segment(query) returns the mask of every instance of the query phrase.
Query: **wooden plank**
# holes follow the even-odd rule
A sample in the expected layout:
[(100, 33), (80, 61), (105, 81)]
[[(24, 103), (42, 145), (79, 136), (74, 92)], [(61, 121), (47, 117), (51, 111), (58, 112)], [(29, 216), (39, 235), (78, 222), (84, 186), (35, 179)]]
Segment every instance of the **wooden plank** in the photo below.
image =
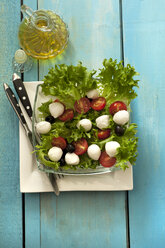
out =
[[(41, 194), (41, 247), (52, 247), (52, 245), (59, 248), (67, 248), (98, 247), (100, 248), (109, 247), (113, 248), (118, 247), (126, 247), (126, 230), (125, 207), (125, 192), (66, 192), (57, 197), (53, 193), (45, 194)], [(84, 0), (80, 1), (74, 0), (65, 1), (65, 0), (57, 1), (38, 1), (38, 8), (51, 9), (63, 17), (68, 24), (70, 33), (70, 40), (65, 53), (55, 59), (47, 61), (40, 62), (40, 81), (48, 71), (48, 69), (56, 63), (76, 64), (80, 60), (90, 68), (98, 68), (101, 64), (103, 59), (111, 57), (120, 59), (120, 33), (119, 10), (118, 1), (110, 0), (101, 1), (99, 0)]]
[(11, 247), (12, 248), (18, 247), (22, 247), (22, 196), (20, 192), (19, 183), (19, 154), (18, 131), (18, 120), (7, 99), (4, 92), (2, 83), (7, 83), (12, 86), (11, 80), (12, 76), (12, 68), (11, 64), (15, 51), (18, 47), (17, 35), (18, 25), (20, 21), (20, 5), (19, 0), (16, 4), (14, 0), (9, 1), (1, 0), (0, 9), (0, 31), (1, 35), (0, 40), (0, 59), (1, 63), (0, 70), (0, 80), (1, 84), (0, 91), (0, 104), (1, 108), (0, 123), (0, 145), (1, 149), (0, 156), (0, 247), (5, 248)]
[(52, 59), (45, 61), (40, 61), (40, 81), (47, 73), (49, 68), (53, 66), (56, 63), (76, 64), (80, 61), (89, 68), (98, 68), (102, 66), (102, 62), (104, 58), (116, 58), (120, 60), (120, 30), (119, 9), (119, 5), (117, 1), (111, 0), (104, 0), (104, 3), (100, 0), (84, 0), (80, 1), (74, 0), (65, 1), (65, 0), (48, 1), (44, 1), (38, 0), (38, 8), (50, 9), (60, 15), (67, 24), (69, 29), (69, 33), (70, 33), (68, 46), (64, 52), (64, 53), (54, 59)]
[[(33, 65), (31, 70), (25, 73), (24, 74), (24, 81), (37, 81), (38, 79), (38, 60), (34, 59), (33, 60)], [(37, 8), (37, 0), (23, 0), (23, 4), (27, 5), (29, 7), (33, 10), (36, 10)]]
[(61, 248), (65, 247), (66, 248), (104, 248), (109, 247), (113, 248), (118, 247), (126, 247), (125, 213), (124, 192), (62, 192), (58, 198), (52, 193), (41, 195), (41, 247), (52, 247), (52, 243), (56, 247)]
[[(25, 220), (25, 247), (30, 248), (40, 248), (40, 194), (25, 194)], [(38, 61), (34, 59), (34, 63), (32, 69), (28, 72), (24, 73), (24, 81), (37, 81), (38, 79)], [(37, 8), (37, 0), (24, 0), (22, 4), (25, 4), (34, 10), (38, 9)]]
[(35, 247), (36, 248), (40, 248), (40, 195), (38, 194), (25, 194), (25, 247), (27, 248), (31, 248)]
[(165, 186), (165, 182), (164, 178), (165, 172), (165, 168), (164, 164), (165, 158), (165, 154), (163, 150), (163, 146), (165, 137), (164, 132), (164, 118), (165, 114), (164, 99), (165, 86), (164, 81), (165, 76), (164, 63), (165, 51), (164, 47), (165, 35), (165, 17), (164, 12), (165, 6), (165, 2), (161, 0), (155, 1), (144, 0), (142, 1), (131, 1), (123, 0), (124, 44), (125, 62), (129, 62), (134, 65), (140, 74), (141, 84), (138, 92), (139, 96), (132, 106), (133, 108), (133, 120), (138, 123), (139, 149), (139, 155), (137, 163), (134, 169), (134, 191), (129, 194), (130, 224), (130, 244), (131, 248), (137, 248), (142, 247), (146, 248), (165, 247), (165, 213), (164, 209), (165, 203), (165, 196), (164, 192)]

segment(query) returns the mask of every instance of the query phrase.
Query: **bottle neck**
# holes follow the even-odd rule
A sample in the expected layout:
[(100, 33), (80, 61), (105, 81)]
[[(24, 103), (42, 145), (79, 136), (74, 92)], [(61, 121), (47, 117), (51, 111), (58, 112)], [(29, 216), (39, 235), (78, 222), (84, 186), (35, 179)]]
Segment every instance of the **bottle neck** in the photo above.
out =
[(26, 62), (27, 60), (27, 56), (25, 52), (21, 49), (18, 49), (15, 53), (14, 57), (16, 62), (20, 64), (22, 64)]
[(52, 22), (49, 16), (45, 11), (40, 10), (35, 12), (34, 13), (31, 17), (32, 24), (34, 25), (36, 29), (38, 29), (42, 31), (49, 31), (52, 27)]

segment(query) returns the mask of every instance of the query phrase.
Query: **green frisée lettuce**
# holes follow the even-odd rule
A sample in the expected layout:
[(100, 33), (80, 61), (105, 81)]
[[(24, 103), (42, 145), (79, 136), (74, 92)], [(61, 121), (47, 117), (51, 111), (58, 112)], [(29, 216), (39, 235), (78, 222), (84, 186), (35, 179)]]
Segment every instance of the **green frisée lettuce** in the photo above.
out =
[[(96, 144), (100, 147), (101, 151), (105, 151), (105, 144), (110, 141), (117, 141), (120, 145), (116, 157), (117, 161), (115, 166), (125, 170), (128, 166), (128, 162), (134, 164), (137, 157), (137, 150), (138, 138), (136, 137), (137, 125), (133, 123), (129, 125), (125, 125), (125, 132), (123, 136), (117, 136), (115, 133), (115, 124), (112, 117), (109, 113), (109, 105), (115, 101), (123, 101), (127, 104), (128, 108), (130, 103), (137, 95), (134, 87), (138, 87), (138, 80), (134, 80), (134, 76), (139, 75), (129, 63), (125, 68), (122, 64), (122, 62), (117, 63), (117, 60), (105, 59), (103, 62), (103, 68), (99, 69), (99, 74), (96, 70), (89, 71), (79, 62), (77, 66), (61, 64), (62, 65), (55, 65), (55, 67), (50, 69), (48, 75), (45, 76), (43, 85), (42, 83), (42, 92), (46, 95), (55, 96), (68, 108), (74, 109), (75, 102), (81, 98), (86, 96), (87, 92), (94, 89), (98, 89), (99, 95), (106, 99), (106, 105), (104, 109), (100, 111), (96, 111), (91, 109), (86, 113), (79, 114), (75, 110), (74, 117), (71, 121), (63, 122), (58, 119), (51, 125), (51, 129), (49, 133), (41, 135), (41, 144), (37, 146), (37, 153), (38, 157), (45, 165), (55, 169), (60, 168), (60, 163), (51, 161), (48, 158), (48, 152), (52, 145), (51, 144), (53, 137), (64, 137), (69, 144), (83, 138), (87, 139), (88, 145)], [(96, 125), (96, 119), (103, 115), (109, 115), (109, 125), (107, 128), (111, 129), (111, 136), (104, 140), (99, 140), (97, 135), (99, 130)], [(63, 169), (90, 168), (94, 169), (99, 165), (99, 161), (92, 160), (88, 157), (87, 153), (80, 156), (80, 164), (76, 165), (77, 166), (67, 165), (63, 166)], [(49, 105), (53, 100), (50, 99), (48, 102), (42, 104), (38, 109), (40, 113), (40, 117), (43, 121), (46, 116), (50, 115), (49, 109)], [(82, 119), (89, 119), (92, 123), (92, 129), (87, 133), (83, 127), (77, 128), (77, 123)]]
[(43, 147), (37, 146), (37, 150), (38, 148), (37, 152), (36, 150), (38, 158), (44, 165), (56, 170), (58, 170), (60, 166), (60, 163), (58, 162), (54, 162), (50, 161), (47, 155), (47, 151), (43, 149), (41, 148)]
[(138, 137), (135, 136), (137, 132), (137, 125), (134, 123), (133, 123), (126, 129), (125, 134), (121, 137), (115, 137), (115, 140), (119, 142), (120, 143), (120, 147), (118, 149), (118, 154), (116, 155), (117, 161), (116, 165), (114, 166), (122, 168), (124, 171), (128, 166), (128, 161), (133, 165), (135, 164), (138, 153), (137, 150)]
[(44, 118), (49, 115), (50, 115), (49, 106), (53, 101), (52, 100), (51, 98), (49, 101), (42, 103), (40, 107), (37, 109), (41, 112), (40, 117)]
[(87, 154), (86, 153), (84, 154), (80, 157), (80, 162), (79, 167), (85, 169), (91, 168), (92, 169), (97, 169), (95, 168), (99, 165), (98, 161), (93, 160), (89, 158)]
[(103, 67), (98, 75), (99, 79), (99, 85), (102, 90), (102, 94), (106, 99), (108, 103), (112, 103), (112, 102), (120, 99), (126, 101), (128, 105), (134, 98), (136, 98), (137, 94), (134, 89), (134, 87), (138, 87), (138, 84), (139, 80), (135, 80), (133, 77), (137, 75), (140, 75), (134, 70), (136, 69), (129, 64), (128, 63), (126, 67), (123, 66), (122, 62), (117, 63), (117, 60), (113, 60), (110, 58), (109, 60), (105, 59), (104, 59), (103, 63)]
[(97, 88), (97, 80), (93, 78), (93, 77), (96, 72), (97, 71), (88, 71), (86, 67), (82, 66), (82, 65), (81, 61), (77, 66), (73, 66), (73, 65), (68, 66), (64, 64), (59, 65), (55, 65), (55, 68), (50, 69), (48, 74), (44, 79), (44, 83), (41, 85), (43, 93), (46, 95), (51, 95), (56, 96), (58, 97), (60, 101), (65, 102), (66, 106), (71, 107), (73, 107), (75, 101), (86, 95), (86, 94), (89, 90)]
[(129, 64), (125, 67), (123, 66), (122, 62), (117, 63), (117, 60), (109, 59), (110, 60), (104, 59), (103, 64), (103, 68), (99, 69), (100, 71), (97, 76), (95, 70), (89, 71), (85, 68), (80, 61), (77, 66), (61, 64), (62, 65), (55, 65), (55, 68), (51, 68), (48, 74), (44, 78), (44, 82), (41, 86), (44, 94), (47, 95), (57, 96), (61, 101), (65, 101), (67, 106), (73, 107), (75, 101), (80, 99), (82, 97), (86, 96), (86, 94), (89, 90), (98, 88), (102, 96), (106, 99), (108, 103), (119, 99), (127, 101), (128, 105), (137, 95), (134, 88), (134, 87), (138, 87), (139, 80), (135, 80), (133, 76), (140, 75), (134, 70), (136, 69)]

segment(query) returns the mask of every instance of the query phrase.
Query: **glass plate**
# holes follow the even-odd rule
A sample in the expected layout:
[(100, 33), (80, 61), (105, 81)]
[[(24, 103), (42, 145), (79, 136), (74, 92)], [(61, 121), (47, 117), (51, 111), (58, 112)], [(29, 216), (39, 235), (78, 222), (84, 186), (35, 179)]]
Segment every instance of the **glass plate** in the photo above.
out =
[[(38, 169), (48, 173), (60, 174), (67, 175), (91, 175), (102, 174), (111, 172), (115, 170), (120, 170), (120, 169), (114, 166), (109, 168), (106, 168), (100, 165), (95, 169), (87, 168), (89, 169), (81, 169), (77, 168), (76, 170), (69, 169), (65, 170), (62, 168), (56, 170), (44, 165), (38, 158), (35, 152), (37, 163)], [(56, 97), (50, 96), (46, 96), (42, 93), (40, 84), (39, 86), (38, 84), (36, 91), (34, 104), (33, 111), (32, 131), (33, 143), (34, 148), (37, 144), (36, 135), (35, 124), (40, 121), (38, 108), (41, 104), (42, 103), (47, 101), (50, 99), (56, 99)]]

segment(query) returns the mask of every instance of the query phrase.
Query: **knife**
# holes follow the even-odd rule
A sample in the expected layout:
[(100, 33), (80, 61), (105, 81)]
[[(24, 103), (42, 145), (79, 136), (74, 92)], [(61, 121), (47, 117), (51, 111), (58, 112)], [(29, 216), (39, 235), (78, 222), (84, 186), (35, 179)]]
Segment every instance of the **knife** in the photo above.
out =
[(4, 82), (4, 89), (9, 101), (18, 117), (25, 131), (25, 132), (29, 139), (32, 144), (32, 134), (27, 124), (23, 114), (20, 107), (14, 94), (10, 87), (6, 84)]
[[(33, 148), (33, 146), (32, 133), (28, 126), (21, 109), (15, 96), (15, 95), (9, 86), (5, 83), (4, 84), (4, 89), (7, 97), (14, 110), (18, 117), (24, 129), (26, 134), (29, 139), (30, 142)], [(50, 173), (47, 175), (51, 183), (55, 193), (58, 196), (60, 192), (59, 191), (58, 184), (57, 186), (56, 176)]]
[[(30, 118), (32, 122), (32, 113), (33, 115), (31, 104), (25, 87), (23, 83), (21, 78), (20, 78), (18, 74), (14, 73), (12, 77), (13, 83), (14, 86), (18, 96), (26, 112)], [(39, 144), (40, 142), (40, 138), (37, 132), (36, 134), (36, 138), (38, 142)]]
[(32, 120), (32, 109), (30, 101), (26, 90), (21, 78), (20, 78), (18, 74), (14, 73), (12, 79), (15, 89), (22, 104), (31, 120)]

